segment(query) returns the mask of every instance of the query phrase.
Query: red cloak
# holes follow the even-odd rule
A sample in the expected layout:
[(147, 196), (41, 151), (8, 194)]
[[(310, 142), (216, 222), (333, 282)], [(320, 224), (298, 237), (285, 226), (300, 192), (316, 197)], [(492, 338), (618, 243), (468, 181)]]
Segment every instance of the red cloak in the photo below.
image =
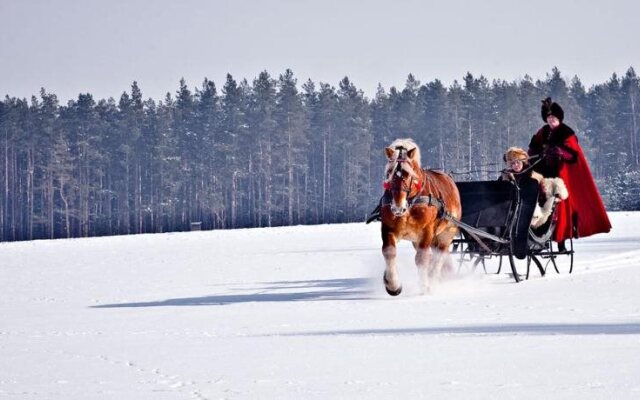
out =
[(556, 224), (555, 241), (561, 241), (568, 238), (574, 237), (572, 229), (572, 219), (577, 220), (577, 237), (586, 237), (598, 233), (605, 233), (610, 231), (611, 227), (605, 208), (593, 178), (587, 161), (575, 135), (571, 135), (563, 143), (566, 147), (576, 152), (577, 156), (575, 163), (561, 163), (558, 176), (563, 179), (569, 192), (569, 199), (558, 203), (558, 219)]
[[(605, 233), (610, 231), (611, 227), (604, 205), (591, 173), (588, 163), (573, 131), (565, 125), (561, 125), (556, 139), (543, 144), (554, 145), (560, 145), (576, 155), (574, 162), (559, 162), (557, 174), (564, 181), (569, 193), (569, 197), (558, 204), (556, 211), (556, 228), (553, 239), (560, 242), (566, 239), (576, 237), (586, 237), (598, 233)], [(548, 130), (547, 125), (534, 136), (530, 148), (530, 153), (539, 153), (535, 150), (542, 149), (541, 142), (545, 142), (543, 131)], [(577, 228), (576, 232), (572, 230), (574, 222)]]

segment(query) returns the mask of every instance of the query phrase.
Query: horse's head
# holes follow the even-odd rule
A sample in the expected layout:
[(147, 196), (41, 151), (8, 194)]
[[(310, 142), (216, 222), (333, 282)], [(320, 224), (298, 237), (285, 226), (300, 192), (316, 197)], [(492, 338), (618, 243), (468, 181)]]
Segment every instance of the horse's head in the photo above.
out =
[(414, 195), (420, 192), (422, 188), (422, 181), (418, 171), (421, 171), (418, 147), (411, 141), (396, 141), (389, 147), (385, 148), (385, 154), (388, 160), (385, 176), (384, 189), (390, 191), (392, 199), (390, 206), (393, 214), (397, 217), (404, 215), (407, 211), (409, 207), (409, 198)]

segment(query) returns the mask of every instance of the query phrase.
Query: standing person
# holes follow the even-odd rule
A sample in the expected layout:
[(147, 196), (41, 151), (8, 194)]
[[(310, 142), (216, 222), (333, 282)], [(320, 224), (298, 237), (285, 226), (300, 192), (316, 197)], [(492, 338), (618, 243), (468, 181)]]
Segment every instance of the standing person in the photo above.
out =
[(556, 230), (554, 234), (554, 240), (558, 242), (561, 252), (565, 249), (564, 240), (575, 237), (585, 237), (598, 233), (605, 233), (610, 231), (611, 225), (606, 212), (586, 159), (573, 130), (563, 123), (564, 112), (560, 105), (554, 102), (549, 97), (542, 101), (541, 113), (542, 119), (547, 123), (532, 137), (529, 147), (528, 154), (532, 157), (536, 156), (542, 158), (539, 162), (535, 164), (534, 169), (545, 177), (559, 177), (563, 179), (569, 192), (569, 199), (558, 204)]

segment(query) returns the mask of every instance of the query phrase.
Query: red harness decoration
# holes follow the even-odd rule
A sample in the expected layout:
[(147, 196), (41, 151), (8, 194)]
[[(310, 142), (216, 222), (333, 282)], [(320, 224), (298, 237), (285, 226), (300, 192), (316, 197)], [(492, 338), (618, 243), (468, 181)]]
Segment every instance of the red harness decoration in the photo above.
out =
[[(423, 186), (422, 182), (418, 181), (417, 180), (414, 184), (418, 192), (418, 195), (422, 190)], [(383, 187), (385, 191), (389, 190), (391, 189), (391, 185), (390, 181), (386, 180), (384, 181), (383, 182)]]

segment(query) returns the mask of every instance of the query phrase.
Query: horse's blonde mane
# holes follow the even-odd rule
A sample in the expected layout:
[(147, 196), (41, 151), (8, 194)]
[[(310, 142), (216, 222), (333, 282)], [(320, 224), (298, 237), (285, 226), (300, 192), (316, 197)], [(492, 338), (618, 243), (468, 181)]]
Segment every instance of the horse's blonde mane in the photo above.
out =
[(397, 139), (393, 141), (389, 147), (394, 148), (394, 149), (399, 146), (406, 148), (407, 150), (416, 149), (416, 150), (412, 159), (417, 163), (418, 167), (422, 166), (421, 165), (421, 157), (420, 150), (416, 143), (415, 143), (413, 139), (409, 138), (405, 138), (401, 139)]

